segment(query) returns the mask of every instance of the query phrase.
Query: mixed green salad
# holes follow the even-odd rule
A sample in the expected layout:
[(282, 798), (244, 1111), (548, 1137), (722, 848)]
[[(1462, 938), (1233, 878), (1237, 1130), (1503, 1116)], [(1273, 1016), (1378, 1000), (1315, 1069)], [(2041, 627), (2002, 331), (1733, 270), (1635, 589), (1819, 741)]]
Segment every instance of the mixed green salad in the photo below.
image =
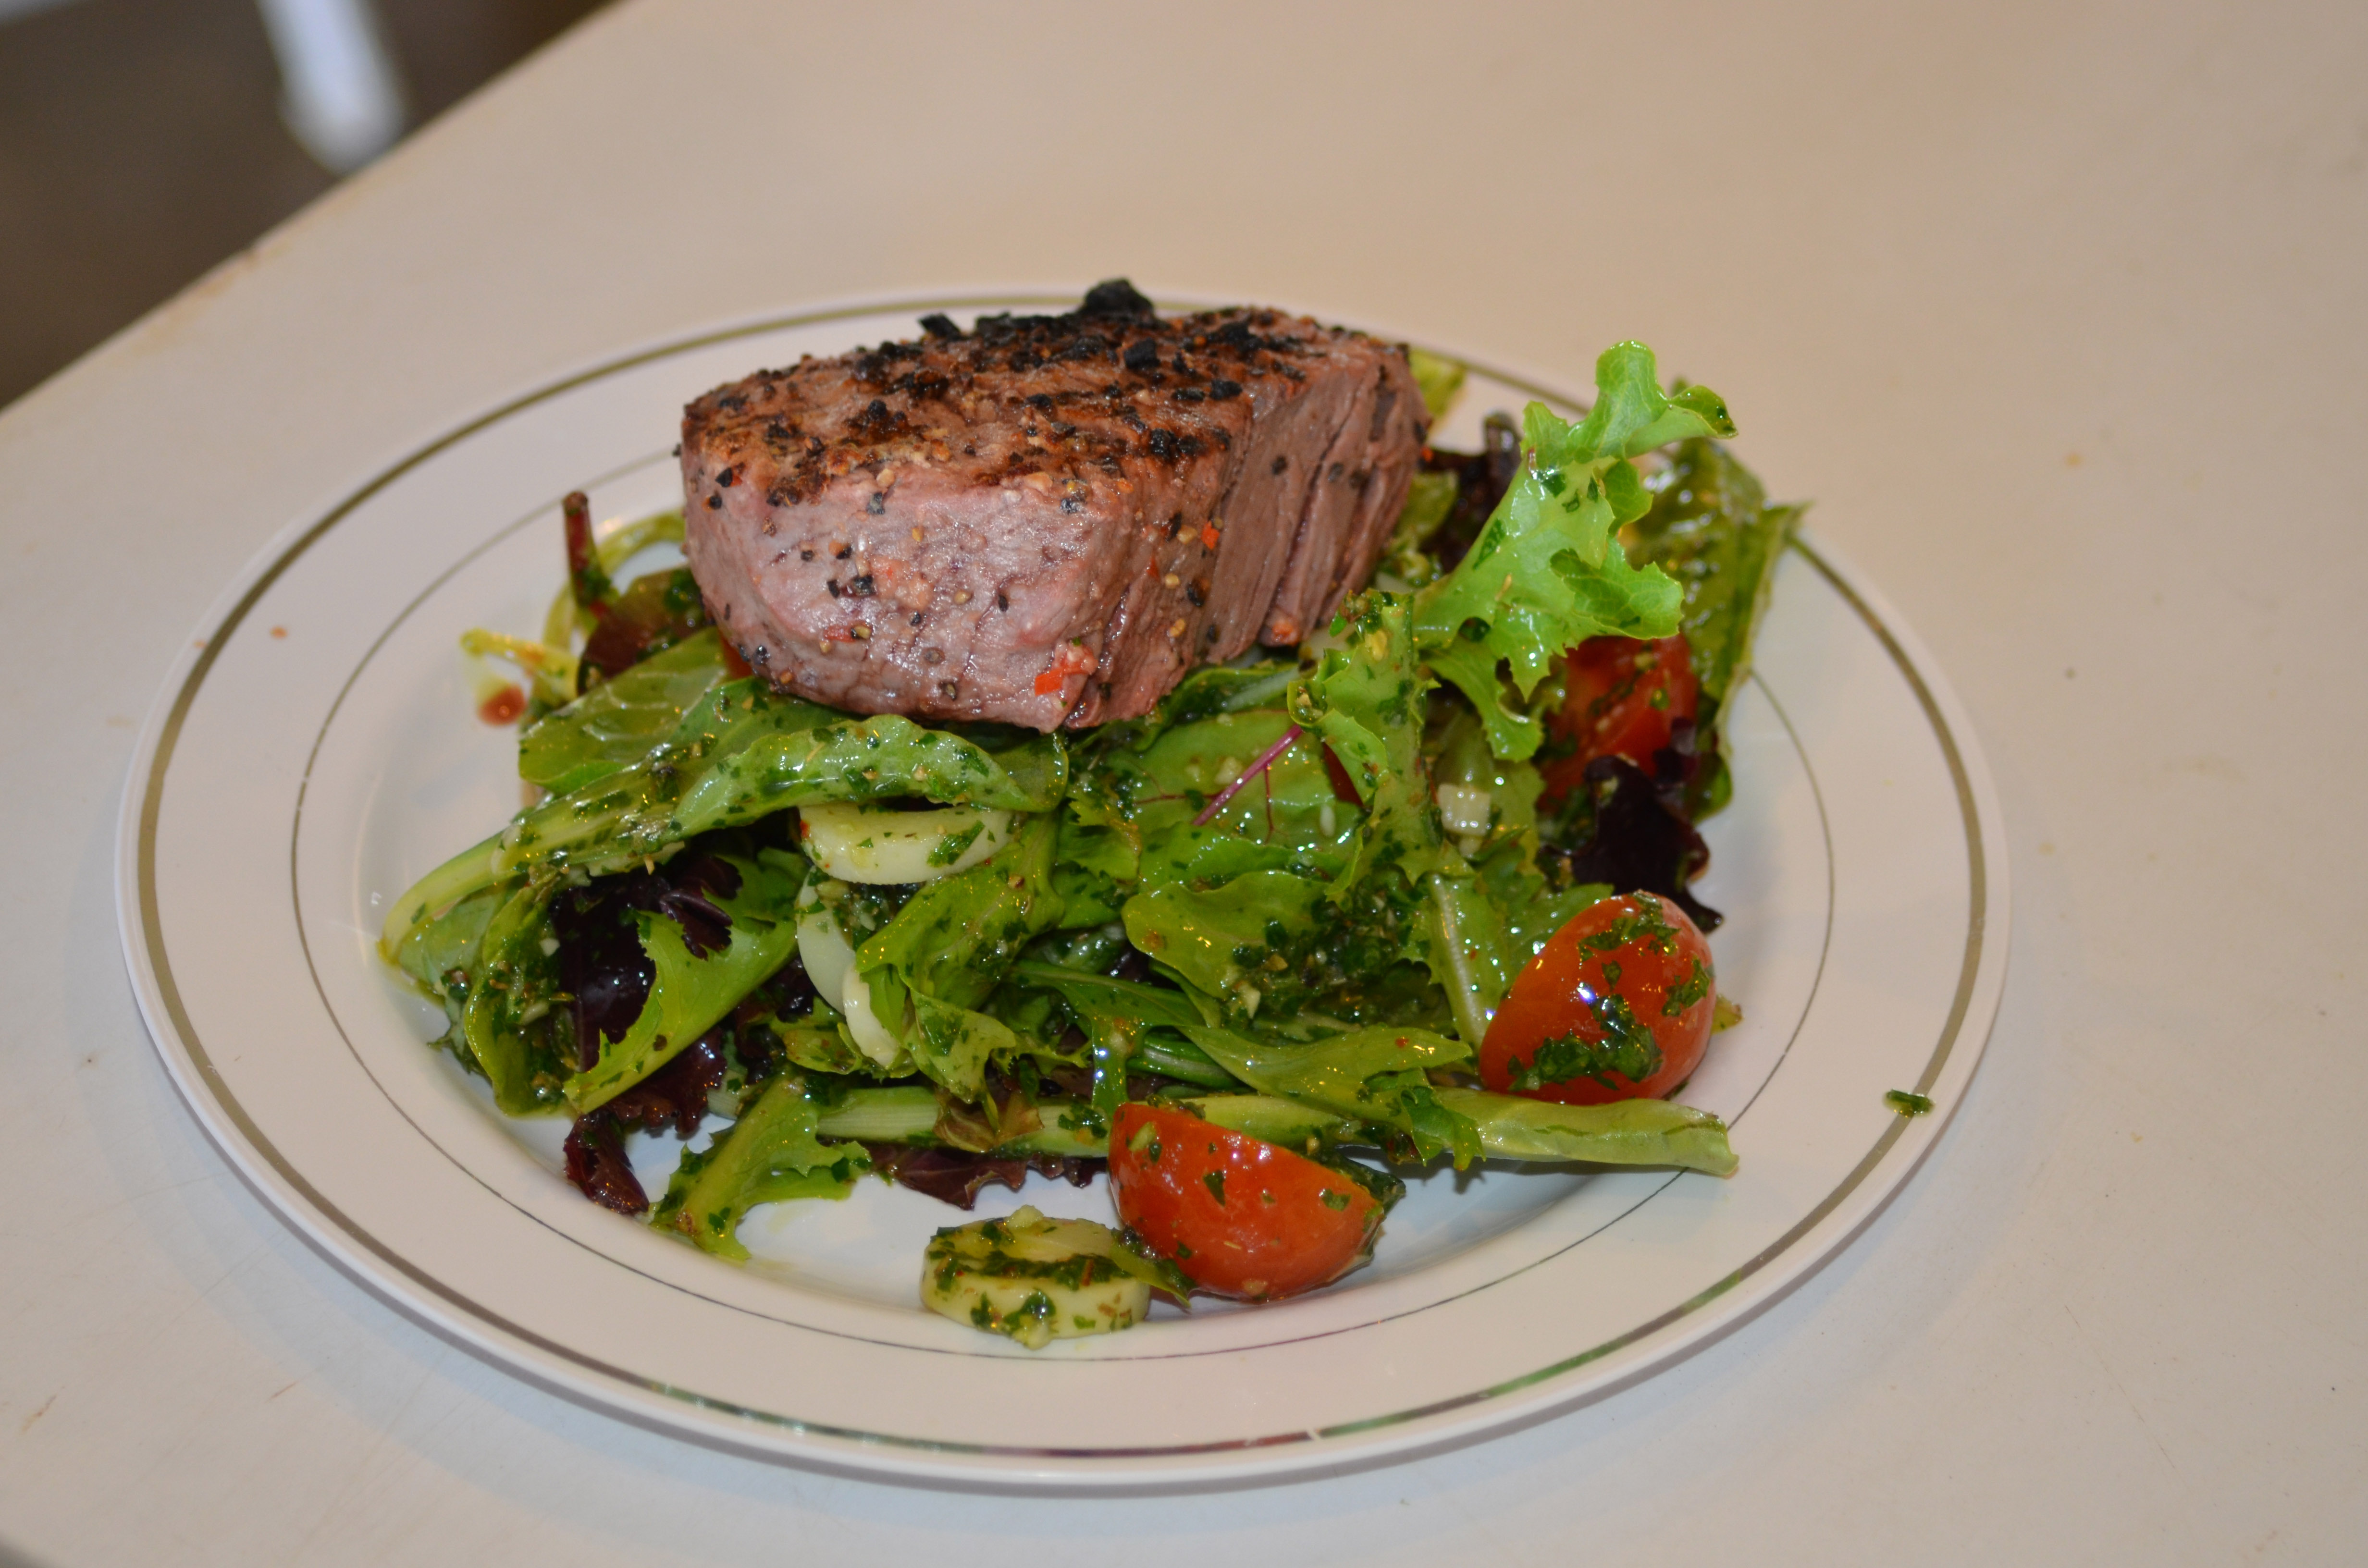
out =
[[(508, 1115), (569, 1117), (568, 1176), (594, 1199), (734, 1260), (740, 1221), (761, 1204), (840, 1199), (875, 1174), (967, 1206), (985, 1183), (1109, 1173), (1122, 1227), (1019, 1215), (942, 1232), (921, 1264), (928, 1305), (1029, 1344), (1137, 1323), (1153, 1293), (1274, 1298), (1321, 1284), (1365, 1257), (1401, 1185), (1389, 1168), (1486, 1159), (1734, 1171), (1725, 1126), (1668, 1098), (1732, 1005), (1717, 995), (1699, 932), (1716, 922), (1686, 888), (1706, 857), (1691, 824), (1727, 796), (1720, 732), (1796, 508), (1772, 506), (1727, 449), (1728, 411), (1706, 388), (1664, 389), (1649, 349), (1627, 342), (1600, 358), (1593, 410), (1575, 423), (1532, 403), (1516, 424), (1494, 415), (1484, 453), (1429, 452), (1379, 574), (1301, 650), (1193, 671), (1149, 715), (1067, 734), (837, 711), (774, 690), (720, 640), (685, 569), (629, 570), (682, 530), (678, 514), (646, 518), (597, 540), (579, 497), (567, 509), (570, 574), (539, 641), (472, 631), (463, 642), (524, 671), (519, 774), (540, 798), (394, 901), (381, 950), (447, 1012), (446, 1047)], [(687, 1140), (665, 1192), (645, 1193), (624, 1155), (627, 1135), (664, 1129)], [(1413, 356), (1435, 418), (1458, 391), (1461, 367)]]

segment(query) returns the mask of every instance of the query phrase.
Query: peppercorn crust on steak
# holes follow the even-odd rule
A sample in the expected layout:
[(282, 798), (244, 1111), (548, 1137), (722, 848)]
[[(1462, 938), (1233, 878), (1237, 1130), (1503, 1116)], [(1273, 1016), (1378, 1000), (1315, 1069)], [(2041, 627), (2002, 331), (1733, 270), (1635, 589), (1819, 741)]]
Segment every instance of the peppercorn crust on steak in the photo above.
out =
[(1077, 312), (1057, 316), (983, 316), (967, 334), (940, 315), (925, 320), (928, 336), (762, 372), (699, 398), (685, 412), (681, 443), (689, 561), (714, 618), (746, 660), (780, 688), (850, 710), (1076, 728), (1145, 713), (1193, 665), (1231, 659), (1253, 642), (1293, 646), (1368, 576), (1404, 503), (1427, 430), (1424, 406), (1401, 349), (1304, 318), (1244, 307), (1162, 320), (1129, 285), (1099, 286)]

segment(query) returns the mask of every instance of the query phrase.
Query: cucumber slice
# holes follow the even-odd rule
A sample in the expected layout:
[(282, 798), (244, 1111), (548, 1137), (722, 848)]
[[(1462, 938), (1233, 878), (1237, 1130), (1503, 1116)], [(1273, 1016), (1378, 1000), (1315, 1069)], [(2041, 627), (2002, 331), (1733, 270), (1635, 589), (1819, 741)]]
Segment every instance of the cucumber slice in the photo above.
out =
[(912, 1071), (901, 1040), (873, 1013), (870, 985), (856, 972), (856, 950), (835, 912), (836, 895), (826, 901), (814, 882), (801, 892), (797, 930), (799, 954), (819, 995), (845, 1020), (849, 1037), (865, 1056), (887, 1071)]
[(800, 807), (800, 848), (828, 875), (843, 881), (876, 884), (921, 883), (979, 865), (1009, 841), (1013, 813), (1005, 810), (956, 806), (926, 811), (905, 811), (869, 802), (829, 802)]
[(1057, 1338), (1116, 1332), (1133, 1325), (1145, 1316), (1153, 1285), (1161, 1281), (1156, 1261), (1137, 1256), (1110, 1228), (1089, 1221), (1048, 1219), (1031, 1206), (1023, 1206), (1007, 1219), (979, 1221), (939, 1231), (927, 1248), (921, 1281), (922, 1301), (932, 1310), (987, 1332), (1002, 1334), (1034, 1350)]

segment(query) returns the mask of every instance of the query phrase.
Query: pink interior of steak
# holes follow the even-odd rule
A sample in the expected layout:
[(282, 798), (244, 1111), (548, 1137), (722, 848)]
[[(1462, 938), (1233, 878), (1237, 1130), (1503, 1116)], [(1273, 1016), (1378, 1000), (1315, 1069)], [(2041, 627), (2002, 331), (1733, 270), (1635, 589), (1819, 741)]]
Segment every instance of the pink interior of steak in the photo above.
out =
[(1424, 410), (1401, 351), (1360, 335), (1268, 311), (1239, 309), (1161, 320), (1123, 284), (1098, 288), (1082, 312), (1056, 317), (983, 317), (967, 335), (933, 317), (930, 336), (762, 372), (703, 396), (685, 411), (682, 454), (690, 563), (715, 617), (749, 663), (782, 687), (850, 710), (1010, 722), (1047, 731), (1145, 712), (1194, 664), (1233, 658), (1256, 640), (1292, 646), (1368, 574), (1404, 500), (1425, 432)]

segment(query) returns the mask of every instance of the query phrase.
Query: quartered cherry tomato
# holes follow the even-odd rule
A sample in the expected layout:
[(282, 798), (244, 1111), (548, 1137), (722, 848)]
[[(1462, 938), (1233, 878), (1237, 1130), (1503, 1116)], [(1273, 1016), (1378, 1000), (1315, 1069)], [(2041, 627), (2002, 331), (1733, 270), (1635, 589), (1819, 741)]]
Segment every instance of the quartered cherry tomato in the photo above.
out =
[(1197, 1287), (1212, 1294), (1253, 1301), (1288, 1297), (1326, 1284), (1348, 1272), (1366, 1256), (1383, 1219), (1382, 1205), (1356, 1182), (1289, 1149), (1212, 1124), (1181, 1110), (1129, 1103), (1113, 1118), (1110, 1143), (1110, 1184), (1120, 1219), (1154, 1252), (1171, 1260)]
[(1479, 1056), (1479, 1073), (1486, 1088), (1577, 1106), (1665, 1096), (1691, 1076), (1702, 1060), (1713, 1028), (1716, 994), (1710, 952), (1702, 934), (1676, 903), (1644, 892), (1601, 899), (1564, 926), (1520, 972), (1489, 1026)]
[(1588, 763), (1601, 756), (1620, 756), (1651, 772), (1656, 754), (1671, 745), (1673, 723), (1696, 718), (1700, 690), (1683, 636), (1649, 641), (1608, 635), (1585, 641), (1568, 654), (1565, 701), (1559, 711), (1548, 719), (1548, 725), (1571, 742), (1575, 750), (1543, 768), (1547, 797), (1556, 799), (1579, 784)]

